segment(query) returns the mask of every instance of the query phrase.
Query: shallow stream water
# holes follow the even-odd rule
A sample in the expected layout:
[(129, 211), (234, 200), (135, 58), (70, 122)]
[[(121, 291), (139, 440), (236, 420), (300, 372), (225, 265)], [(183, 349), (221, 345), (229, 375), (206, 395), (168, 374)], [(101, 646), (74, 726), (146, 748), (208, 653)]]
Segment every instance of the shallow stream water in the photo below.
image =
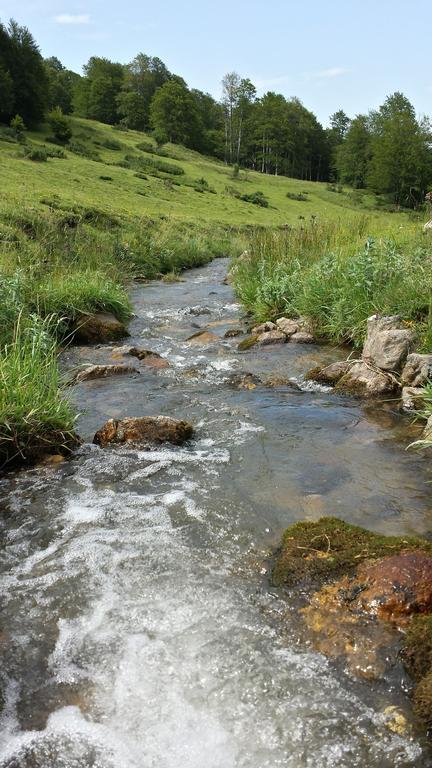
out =
[[(344, 667), (318, 654), (298, 623), (295, 600), (268, 585), (269, 554), (290, 522), (332, 514), (381, 532), (432, 535), (430, 460), (405, 449), (418, 431), (390, 405), (375, 407), (303, 383), (303, 374), (316, 364), (344, 358), (344, 350), (290, 344), (237, 353), (238, 338), (225, 340), (224, 332), (240, 325), (241, 311), (229, 286), (223, 284), (228, 262), (221, 260), (187, 274), (183, 283), (138, 285), (131, 291), (136, 314), (130, 326), (132, 344), (152, 349), (169, 359), (171, 367), (157, 371), (131, 358), (141, 373), (79, 384), (72, 393), (81, 411), (77, 429), (86, 442), (70, 462), (5, 475), (0, 484), (2, 508), (0, 671), (4, 703), (0, 726), (0, 768), (380, 768), (432, 766), (431, 753), (420, 732), (397, 735), (386, 727), (384, 709), (395, 704), (411, 719), (410, 703), (400, 687), (410, 685), (397, 666), (376, 683), (354, 680)], [(101, 449), (91, 444), (93, 434), (107, 418), (161, 413), (191, 420), (196, 427), (196, 439), (183, 447)], [(290, 378), (302, 387), (236, 389), (228, 378), (244, 372)], [(112, 348), (72, 348), (63, 356), (66, 369), (88, 362), (111, 362)], [(219, 337), (204, 346), (185, 340), (201, 328)]]

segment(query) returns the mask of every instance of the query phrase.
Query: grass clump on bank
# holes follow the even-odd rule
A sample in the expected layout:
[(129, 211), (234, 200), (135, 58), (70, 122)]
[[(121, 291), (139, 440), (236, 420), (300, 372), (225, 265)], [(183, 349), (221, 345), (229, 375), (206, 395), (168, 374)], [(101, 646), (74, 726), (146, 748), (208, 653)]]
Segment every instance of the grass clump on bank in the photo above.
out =
[(43, 320), (35, 316), (28, 318), (20, 316), (16, 323), (12, 340), (0, 349), (0, 464), (19, 462), (26, 460), (35, 460), (48, 453), (68, 453), (78, 442), (73, 428), (75, 419), (73, 409), (65, 397), (57, 366), (58, 349), (55, 339), (55, 320), (49, 317)]
[(363, 217), (343, 223), (337, 222), (319, 222), (314, 219), (300, 227), (258, 232), (251, 238), (247, 255), (235, 262), (232, 268), (234, 286), (238, 296), (257, 321), (265, 321), (281, 315), (306, 316), (312, 320), (317, 335), (339, 342), (351, 342), (360, 347), (364, 339), (367, 318), (374, 313), (399, 315), (418, 329), (423, 349), (432, 349), (432, 318), (431, 313), (432, 275), (432, 239), (423, 234), (418, 225), (407, 221), (403, 228), (389, 226), (385, 232), (373, 220)]

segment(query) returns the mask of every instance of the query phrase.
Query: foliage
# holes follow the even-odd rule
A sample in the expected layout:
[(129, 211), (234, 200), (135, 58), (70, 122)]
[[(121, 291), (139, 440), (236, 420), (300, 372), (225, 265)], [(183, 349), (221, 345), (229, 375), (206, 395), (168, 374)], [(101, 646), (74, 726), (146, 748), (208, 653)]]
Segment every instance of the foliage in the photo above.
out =
[(361, 346), (365, 335), (367, 317), (374, 313), (399, 314), (407, 321), (416, 325), (424, 346), (428, 347), (432, 341), (431, 334), (430, 296), (432, 291), (432, 248), (418, 232), (417, 237), (399, 232), (388, 238), (375, 239), (365, 237), (371, 222), (360, 219), (350, 224), (319, 224), (313, 220), (306, 226), (274, 232), (258, 232), (252, 237), (248, 250), (249, 258), (243, 258), (233, 265), (232, 272), (236, 291), (248, 310), (252, 312), (256, 320), (263, 321), (283, 314), (310, 317), (318, 334), (339, 342), (349, 341)]
[(27, 126), (32, 126), (40, 122), (43, 117), (47, 103), (47, 78), (44, 63), (38, 47), (33, 37), (27, 28), (19, 25), (12, 19), (6, 29), (0, 22), (0, 120), (9, 123), (14, 114), (19, 114)]
[(20, 115), (16, 114), (10, 121), (10, 127), (14, 133), (17, 137), (23, 134), (26, 129), (25, 123)]
[(55, 107), (48, 115), (48, 121), (55, 139), (62, 144), (66, 144), (72, 136), (72, 131), (69, 119), (63, 114), (61, 107)]

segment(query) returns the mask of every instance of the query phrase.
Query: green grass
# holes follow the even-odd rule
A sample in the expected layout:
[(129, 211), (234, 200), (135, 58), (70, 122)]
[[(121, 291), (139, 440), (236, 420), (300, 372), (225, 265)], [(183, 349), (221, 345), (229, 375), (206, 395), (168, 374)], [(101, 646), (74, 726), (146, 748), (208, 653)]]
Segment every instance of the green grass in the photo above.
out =
[(432, 276), (432, 239), (424, 234), (418, 224), (407, 219), (404, 225), (395, 227), (390, 216), (385, 228), (373, 218), (364, 216), (346, 223), (310, 221), (301, 228), (259, 232), (253, 235), (248, 246), (248, 254), (235, 261), (231, 269), (236, 292), (246, 308), (252, 312), (257, 321), (263, 321), (283, 315), (292, 316), (306, 316), (312, 320), (317, 335), (338, 342), (350, 342), (360, 347), (365, 337), (367, 317), (377, 312), (383, 314), (398, 314), (418, 331), (420, 349), (432, 350), (432, 319), (431, 314)]
[(42, 455), (52, 452), (63, 452), (76, 443), (74, 432), (74, 412), (64, 395), (58, 372), (57, 359), (58, 353), (54, 330), (55, 321), (51, 318), (41, 319), (36, 317), (28, 318), (19, 317), (15, 326), (14, 339), (0, 350), (0, 464), (25, 459), (35, 459)]

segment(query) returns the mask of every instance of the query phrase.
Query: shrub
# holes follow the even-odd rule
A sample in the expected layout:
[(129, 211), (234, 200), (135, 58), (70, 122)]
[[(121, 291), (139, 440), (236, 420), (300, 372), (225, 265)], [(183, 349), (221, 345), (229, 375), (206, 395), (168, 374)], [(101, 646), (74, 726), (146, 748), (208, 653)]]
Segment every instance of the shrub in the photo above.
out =
[(250, 194), (246, 194), (240, 195), (240, 199), (245, 202), (246, 202), (266, 208), (269, 207), (269, 202), (265, 195), (261, 191), (257, 191)]
[(122, 146), (122, 144), (118, 141), (114, 139), (111, 139), (107, 138), (109, 139), (99, 140), (94, 140), (94, 144), (97, 146), (100, 146), (110, 150), (115, 151), (121, 150)]
[(211, 187), (205, 178), (201, 177), (202, 178), (195, 179), (193, 183), (193, 187), (196, 191), (201, 193), (208, 192), (214, 194), (216, 194), (215, 190)]
[(286, 197), (289, 199), (302, 202), (307, 201), (308, 201), (308, 198), (307, 193), (299, 193), (287, 192)]
[(27, 147), (24, 151), (24, 156), (28, 159), (35, 162), (47, 162), (48, 156), (46, 149), (41, 147)]
[(10, 123), (10, 127), (13, 131), (16, 137), (19, 137), (26, 129), (26, 127), (22, 117), (17, 113), (14, 118), (11, 119)]
[(60, 107), (55, 107), (48, 115), (48, 122), (53, 132), (54, 137), (60, 144), (65, 144), (72, 138), (72, 131), (70, 121), (63, 113)]
[(159, 172), (177, 176), (184, 175), (185, 171), (182, 167), (177, 165), (153, 158), (144, 158), (139, 156), (127, 154), (124, 159), (129, 165), (129, 166), (148, 173), (153, 176), (155, 172)]

